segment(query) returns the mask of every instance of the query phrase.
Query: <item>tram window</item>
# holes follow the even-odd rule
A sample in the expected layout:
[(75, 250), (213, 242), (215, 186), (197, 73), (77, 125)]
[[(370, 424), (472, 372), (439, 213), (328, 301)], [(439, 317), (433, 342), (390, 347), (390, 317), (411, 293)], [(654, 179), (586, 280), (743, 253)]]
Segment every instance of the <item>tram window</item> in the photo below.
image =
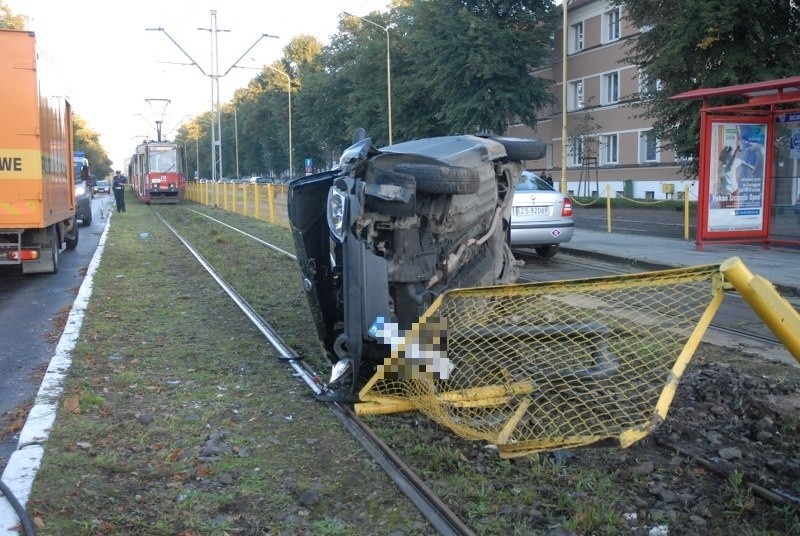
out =
[(150, 151), (150, 172), (161, 172), (176, 171), (177, 152), (173, 149), (170, 150), (162, 151)]

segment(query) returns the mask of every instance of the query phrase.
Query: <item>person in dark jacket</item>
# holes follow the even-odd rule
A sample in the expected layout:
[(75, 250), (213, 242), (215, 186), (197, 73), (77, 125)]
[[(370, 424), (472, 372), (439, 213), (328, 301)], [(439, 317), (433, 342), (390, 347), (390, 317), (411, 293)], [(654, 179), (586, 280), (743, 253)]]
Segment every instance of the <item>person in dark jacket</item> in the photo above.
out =
[(125, 186), (128, 182), (118, 169), (112, 180), (112, 187), (114, 194), (117, 212), (126, 212), (125, 203)]

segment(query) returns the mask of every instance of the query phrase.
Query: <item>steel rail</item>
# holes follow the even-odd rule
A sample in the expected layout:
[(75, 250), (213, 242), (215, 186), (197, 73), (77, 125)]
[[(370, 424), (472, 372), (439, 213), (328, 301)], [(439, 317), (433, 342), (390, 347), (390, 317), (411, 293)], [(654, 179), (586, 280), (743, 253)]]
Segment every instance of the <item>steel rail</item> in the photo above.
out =
[[(413, 503), (438, 533), (444, 536), (474, 536), (474, 532), (414, 473), (412, 469), (357, 416), (347, 407), (334, 401), (324, 403), (340, 422), (375, 460), (409, 500)], [(315, 394), (322, 392), (323, 384), (316, 373), (306, 364), (292, 348), (288, 346), (263, 318), (222, 278), (204, 257), (168, 222), (154, 208), (153, 211), (162, 222), (192, 254), (217, 283), (256, 326), (279, 353), (279, 358), (288, 362)], [(225, 223), (209, 218), (234, 230), (247, 234)], [(291, 255), (277, 248), (273, 248), (287, 255)]]
[[(783, 343), (775, 337), (744, 331), (738, 328), (727, 327), (717, 322), (713, 322), (708, 326), (710, 331), (732, 335), (746, 340), (778, 346), (783, 346)], [(615, 275), (624, 275), (646, 271), (645, 269), (629, 267), (626, 269), (615, 269), (608, 266), (608, 261), (602, 261), (595, 263), (590, 260), (585, 260), (581, 261), (571, 257), (568, 260), (562, 257), (558, 260), (568, 265), (578, 266), (604, 273)], [(744, 303), (744, 301), (738, 293), (733, 292), (729, 292), (725, 294), (726, 300), (733, 300)], [(535, 256), (519, 250), (514, 250), (515, 254), (520, 257), (535, 258)], [(522, 275), (519, 278), (531, 282), (548, 282), (536, 280)]]

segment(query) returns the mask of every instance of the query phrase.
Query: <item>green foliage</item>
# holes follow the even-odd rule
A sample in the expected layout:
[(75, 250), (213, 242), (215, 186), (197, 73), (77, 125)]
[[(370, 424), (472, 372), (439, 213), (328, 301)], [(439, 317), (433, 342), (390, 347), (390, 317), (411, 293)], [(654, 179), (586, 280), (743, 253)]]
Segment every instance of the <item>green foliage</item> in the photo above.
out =
[[(546, 81), (529, 75), (532, 70), (549, 61), (550, 42), (557, 20), (557, 8), (548, 0), (509, 0), (498, 2), (479, 0), (395, 0), (387, 11), (360, 16), (341, 15), (338, 32), (326, 47), (309, 35), (296, 36), (284, 49), (282, 59), (264, 67), (245, 88), (238, 89), (231, 103), (236, 110), (236, 130), (232, 109), (223, 105), (222, 137), (224, 176), (235, 176), (236, 157), (233, 151), (238, 144), (239, 175), (284, 175), (288, 167), (289, 148), (288, 93), (287, 74), (291, 79), (293, 176), (303, 171), (303, 160), (312, 159), (317, 170), (329, 167), (348, 144), (355, 129), (363, 126), (378, 146), (419, 137), (477, 131), (504, 132), (511, 121), (534, 126), (538, 109), (551, 101)], [(199, 156), (201, 177), (210, 177), (208, 122), (200, 121), (181, 129), (176, 137), (196, 146), (194, 155), (188, 154), (190, 170)], [(391, 132), (389, 108), (391, 94)]]
[(85, 120), (75, 113), (73, 115), (73, 147), (77, 150), (83, 151), (85, 156), (89, 161), (91, 174), (98, 178), (107, 177), (113, 175), (112, 161), (108, 156), (106, 151), (100, 143), (98, 132), (88, 127)]
[[(649, 109), (643, 116), (654, 121), (656, 134), (681, 156), (694, 157), (685, 171), (696, 176), (699, 150), (699, 102), (672, 101), (670, 96), (692, 89), (722, 87), (797, 75), (797, 66), (800, 59), (800, 11), (795, 2), (777, 2), (773, 0), (708, 0), (704, 2), (677, 0), (666, 2), (659, 0), (616, 0), (617, 5), (624, 5), (629, 21), (641, 28), (648, 28), (630, 45), (628, 61), (642, 66), (648, 78), (660, 80), (661, 88), (652, 97)], [(722, 99), (711, 104), (724, 104), (736, 101)]]
[(29, 17), (22, 15), (14, 15), (4, 1), (0, 0), (0, 29), (23, 29)]
[(435, 2), (413, 2), (406, 11), (411, 22), (409, 47), (416, 97), (431, 99), (438, 110), (434, 116), (448, 132), (472, 132), (479, 130), (503, 133), (512, 117), (529, 126), (536, 125), (536, 110), (550, 101), (547, 84), (543, 79), (530, 76), (530, 70), (549, 60), (547, 56), (555, 22), (554, 6), (550, 2), (520, 1), (490, 2), (474, 0), (442, 0)]

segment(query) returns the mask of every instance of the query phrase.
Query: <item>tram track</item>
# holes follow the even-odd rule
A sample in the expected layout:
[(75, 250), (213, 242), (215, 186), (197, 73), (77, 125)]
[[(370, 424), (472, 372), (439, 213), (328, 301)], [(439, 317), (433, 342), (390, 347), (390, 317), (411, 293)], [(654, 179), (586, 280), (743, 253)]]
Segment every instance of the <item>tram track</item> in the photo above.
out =
[[(437, 505), (438, 498), (422, 483), (421, 488), (417, 485), (415, 473), (368, 427), (351, 413), (348, 408), (334, 403), (328, 403), (331, 412), (346, 430), (362, 444), (367, 451), (438, 532), (442, 534), (470, 534), (471, 530), (454, 514), (451, 519), (447, 513), (442, 518), (442, 512)], [(686, 451), (680, 442), (665, 433), (654, 433), (646, 448), (653, 449), (652, 456), (668, 458), (678, 451), (694, 464), (722, 478), (731, 478), (730, 465), (720, 464), (716, 457)], [(745, 476), (743, 482), (752, 492), (765, 500), (781, 505), (796, 507), (792, 492), (785, 488), (774, 487), (768, 488), (759, 485), (758, 480)], [(599, 275), (618, 275), (638, 271), (624, 267), (618, 269), (607, 263), (595, 263), (582, 258), (574, 263), (572, 257), (566, 256), (557, 260), (560, 265), (566, 264), (585, 270), (592, 270), (595, 275), (584, 277), (595, 277)], [(269, 243), (216, 218), (199, 213), (204, 217), (250, 239), (254, 239), (266, 247), (280, 253), (281, 247), (270, 247)], [(304, 363), (296, 354), (289, 350), (279, 353), (282, 359)], [(265, 321), (253, 308), (246, 316), (256, 323)], [(310, 371), (314, 386), (320, 385), (318, 376)], [(741, 330), (732, 330), (733, 334), (741, 334)], [(419, 488), (409, 494), (407, 489)], [(393, 474), (399, 474), (402, 478), (396, 478)], [(362, 436), (367, 438), (362, 443)], [(292, 258), (281, 254), (288, 259)]]
[[(234, 289), (256, 319), (266, 320), (291, 351), (277, 351), (267, 339), (149, 207), (135, 203), (109, 227), (103, 259), (94, 280), (95, 290), (64, 391), (64, 406), (45, 447), (46, 453), (27, 506), (44, 523), (41, 534), (341, 534), (459, 534), (638, 534), (665, 528), (689, 535), (739, 533), (743, 527), (763, 527), (764, 533), (791, 534), (800, 524), (800, 510), (791, 498), (800, 496), (796, 446), (800, 441), (795, 408), (800, 407), (800, 371), (761, 360), (741, 349), (702, 343), (683, 375), (665, 421), (652, 434), (624, 449), (607, 446), (553, 451), (504, 460), (490, 442), (464, 439), (419, 411), (358, 417), (412, 470), (469, 528), (428, 521), (431, 497), (412, 501), (354, 436), (362, 433), (340, 408), (318, 401), (289, 364), (308, 365), (315, 386), (314, 368), (326, 379), (331, 365), (322, 357), (295, 260), (253, 240), (250, 235), (292, 253), (292, 236), (285, 230), (245, 216), (189, 204), (155, 207)], [(532, 264), (531, 278), (567, 279), (590, 277), (565, 256)], [(200, 210), (231, 227), (194, 213)]]
[[(470, 536), (475, 534), (424, 482), (421, 478), (348, 407), (335, 402), (315, 402), (327, 406), (341, 424), (373, 458), (401, 491), (418, 509), (438, 533), (444, 536)], [(317, 372), (308, 365), (295, 350), (290, 347), (272, 327), (214, 268), (188, 240), (155, 209), (151, 207), (153, 212), (195, 258), (262, 334), (278, 353), (280, 359), (287, 362), (314, 394), (322, 392), (324, 385)], [(189, 210), (244, 235), (289, 258), (296, 260), (294, 255), (275, 245), (271, 244), (222, 221), (197, 211)]]
[[(577, 267), (583, 275), (579, 277), (595, 277), (625, 275), (633, 273), (640, 273), (648, 270), (626, 265), (614, 266), (608, 262), (596, 261), (587, 258), (562, 255), (556, 259), (548, 261), (572, 269)], [(720, 313), (709, 326), (709, 331), (714, 333), (770, 346), (782, 346), (782, 342), (773, 336), (755, 331), (727, 325), (724, 319), (720, 320)], [(749, 306), (737, 293), (729, 292), (726, 296), (725, 302), (731, 307), (738, 311), (744, 311), (751, 315)], [(520, 280), (528, 282), (545, 282), (555, 280), (557, 277), (551, 277), (551, 271), (537, 273), (535, 278), (530, 275), (530, 264), (528, 271), (524, 267)], [(515, 255), (524, 260), (532, 261), (533, 265), (542, 263), (536, 257), (523, 251), (516, 250)], [(556, 279), (562, 279), (563, 269), (559, 269), (554, 272), (560, 276)]]

